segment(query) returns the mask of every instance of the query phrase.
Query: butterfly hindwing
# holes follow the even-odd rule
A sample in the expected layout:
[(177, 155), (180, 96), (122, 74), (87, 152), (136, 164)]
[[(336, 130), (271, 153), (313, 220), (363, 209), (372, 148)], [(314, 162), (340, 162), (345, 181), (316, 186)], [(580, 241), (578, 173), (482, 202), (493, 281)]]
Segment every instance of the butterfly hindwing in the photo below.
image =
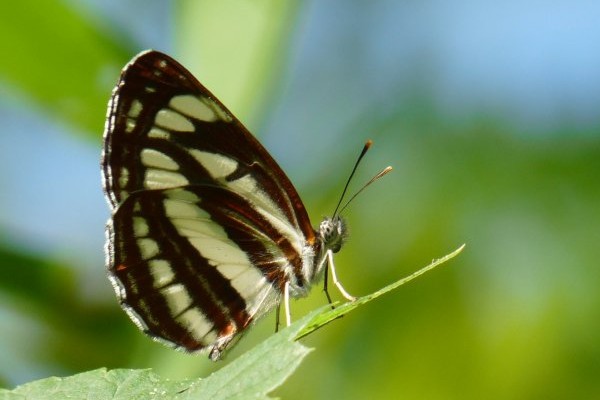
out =
[[(266, 247), (270, 241), (266, 238), (255, 235), (253, 231), (236, 223), (238, 216), (224, 213), (222, 209), (211, 207), (207, 210), (203, 209), (199, 193), (208, 193), (188, 188), (147, 191), (134, 193), (120, 206), (109, 225), (114, 247), (111, 274), (121, 291), (121, 298), (138, 324), (147, 332), (192, 351), (204, 348), (218, 338), (241, 330), (266, 307), (272, 306), (276, 295), (267, 270), (260, 270), (255, 267), (270, 267), (249, 257), (247, 251), (261, 249), (270, 261), (275, 249)], [(282, 264), (273, 262), (273, 271), (278, 271)], [(232, 227), (227, 226), (227, 217), (231, 222)]]

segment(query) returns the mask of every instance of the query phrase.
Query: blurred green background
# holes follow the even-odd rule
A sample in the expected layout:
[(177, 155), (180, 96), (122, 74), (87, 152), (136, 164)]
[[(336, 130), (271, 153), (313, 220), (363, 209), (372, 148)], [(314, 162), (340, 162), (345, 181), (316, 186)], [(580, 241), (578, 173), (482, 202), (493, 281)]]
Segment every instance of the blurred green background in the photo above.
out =
[[(286, 399), (507, 399), (600, 398), (600, 24), (600, 4), (583, 1), (532, 2), (346, 1), (99, 1), (38, 1), (0, 2), (0, 386), (9, 387), (46, 376), (63, 376), (99, 367), (153, 368), (171, 378), (207, 376), (273, 332), (273, 315), (258, 324), (222, 364), (175, 352), (143, 337), (118, 307), (103, 266), (104, 224), (109, 215), (101, 190), (99, 160), (106, 104), (121, 67), (140, 50), (154, 48), (173, 55), (196, 74), (264, 143), (296, 185), (315, 223), (331, 212), (362, 143), (370, 137), (375, 143), (355, 180), (355, 186), (388, 164), (396, 170), (359, 197), (347, 211), (352, 237), (335, 261), (344, 287), (356, 295), (368, 294), (466, 243), (465, 252), (450, 263), (303, 340), (315, 350), (276, 395)], [(318, 288), (309, 298), (292, 303), (295, 317), (326, 303)]]

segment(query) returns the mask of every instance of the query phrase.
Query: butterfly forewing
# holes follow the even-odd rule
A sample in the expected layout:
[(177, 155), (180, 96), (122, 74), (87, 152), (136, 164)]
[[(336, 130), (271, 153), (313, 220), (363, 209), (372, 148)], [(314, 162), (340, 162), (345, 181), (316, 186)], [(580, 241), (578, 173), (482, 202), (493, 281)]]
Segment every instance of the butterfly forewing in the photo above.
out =
[(215, 359), (234, 336), (279, 301), (286, 280), (293, 280), (301, 286), (306, 268), (319, 244), (299, 196), (287, 177), (267, 152), (231, 113), (180, 64), (162, 53), (150, 51), (139, 55), (126, 66), (109, 104), (105, 134), (102, 166), (105, 192), (113, 214), (107, 228), (107, 260), (110, 277), (124, 308), (140, 328), (157, 338), (190, 351), (210, 349)]

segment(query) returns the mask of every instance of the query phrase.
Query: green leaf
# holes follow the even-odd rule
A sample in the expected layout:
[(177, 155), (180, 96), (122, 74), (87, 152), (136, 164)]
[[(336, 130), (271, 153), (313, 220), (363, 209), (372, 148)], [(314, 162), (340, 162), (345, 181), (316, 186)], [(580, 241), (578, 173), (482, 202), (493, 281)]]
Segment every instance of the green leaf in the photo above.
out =
[(395, 282), (371, 294), (363, 296), (352, 302), (347, 302), (333, 309), (325, 307), (328, 311), (318, 313), (299, 333), (296, 339), (299, 339), (303, 337), (350, 312), (358, 307), (363, 305), (409, 282), (427, 272), (448, 261), (461, 253), (465, 246), (465, 243), (457, 249), (440, 259), (434, 260), (428, 265), (410, 275)]
[(207, 378), (199, 381), (193, 385), (182, 399), (269, 399), (267, 394), (282, 384), (294, 371), (303, 359), (311, 350), (295, 341), (298, 334), (319, 311), (313, 312), (269, 338), (225, 367), (214, 373)]
[(173, 397), (172, 395), (186, 389), (191, 384), (187, 381), (176, 382), (161, 378), (149, 370), (130, 370), (120, 369), (108, 371), (103, 368), (64, 378), (53, 377), (29, 383), (18, 387), (12, 392), (0, 390), (0, 400), (23, 399), (112, 399), (117, 400), (122, 399), (168, 399)]
[(401, 286), (458, 255), (463, 250), (464, 245), (453, 252), (437, 260), (411, 275), (385, 287), (369, 295), (361, 297), (355, 301), (343, 304), (333, 309), (329, 306), (325, 306), (309, 314), (266, 340), (228, 365), (206, 378), (193, 380), (175, 381), (161, 378), (149, 370), (113, 370), (99, 369), (64, 378), (48, 378), (22, 385), (11, 391), (0, 389), (0, 399), (90, 399), (248, 399), (269, 399), (268, 394), (283, 383), (295, 370), (307, 354), (312, 350), (296, 341), (349, 312)]

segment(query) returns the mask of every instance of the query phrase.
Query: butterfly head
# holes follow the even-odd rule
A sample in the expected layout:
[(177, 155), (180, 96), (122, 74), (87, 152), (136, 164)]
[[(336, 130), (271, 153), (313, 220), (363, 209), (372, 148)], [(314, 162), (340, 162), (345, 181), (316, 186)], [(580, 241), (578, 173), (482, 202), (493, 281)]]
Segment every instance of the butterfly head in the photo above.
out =
[(346, 223), (344, 219), (338, 215), (333, 217), (327, 217), (320, 223), (319, 230), (319, 236), (323, 244), (324, 249), (328, 250), (330, 249), (333, 253), (337, 253), (340, 250), (348, 235), (348, 231)]

